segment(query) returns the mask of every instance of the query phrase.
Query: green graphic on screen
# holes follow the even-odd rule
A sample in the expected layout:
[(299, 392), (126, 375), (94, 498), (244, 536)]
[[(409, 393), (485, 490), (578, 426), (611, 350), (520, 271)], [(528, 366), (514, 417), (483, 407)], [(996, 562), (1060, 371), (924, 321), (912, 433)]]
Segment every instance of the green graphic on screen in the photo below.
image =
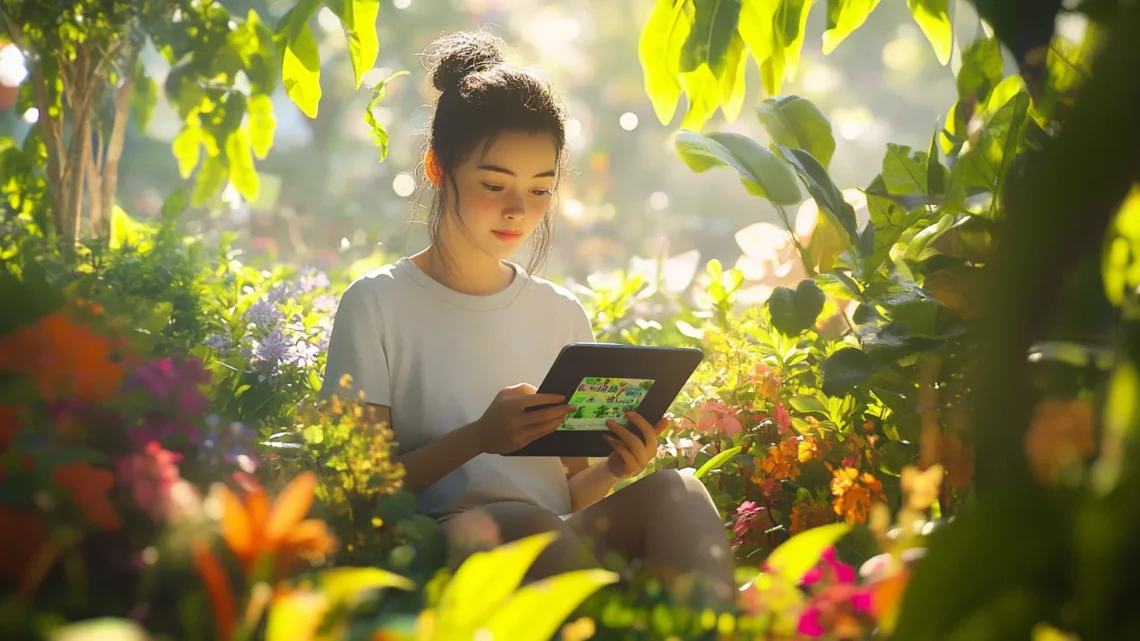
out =
[(575, 412), (567, 417), (558, 430), (608, 430), (606, 423), (610, 418), (622, 425), (627, 425), (624, 412), (636, 410), (654, 382), (653, 380), (598, 377), (586, 377), (581, 382), (569, 400), (569, 404), (577, 408)]

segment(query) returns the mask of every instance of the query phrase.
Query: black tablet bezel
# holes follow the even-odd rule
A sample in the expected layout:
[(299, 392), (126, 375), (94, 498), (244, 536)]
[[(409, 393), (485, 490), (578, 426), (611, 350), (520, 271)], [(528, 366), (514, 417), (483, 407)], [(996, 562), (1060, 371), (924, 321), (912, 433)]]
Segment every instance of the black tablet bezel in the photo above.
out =
[[(663, 417), (704, 357), (704, 353), (696, 348), (644, 346), (600, 343), (572, 343), (563, 347), (537, 392), (557, 394), (569, 399), (585, 377), (610, 377), (652, 379), (654, 383), (636, 410), (651, 424), (655, 424)], [(609, 430), (582, 430), (578, 431), (557, 431), (540, 438), (505, 456), (576, 457), (607, 457), (613, 448), (601, 437)], [(544, 406), (534, 406), (531, 412)]]

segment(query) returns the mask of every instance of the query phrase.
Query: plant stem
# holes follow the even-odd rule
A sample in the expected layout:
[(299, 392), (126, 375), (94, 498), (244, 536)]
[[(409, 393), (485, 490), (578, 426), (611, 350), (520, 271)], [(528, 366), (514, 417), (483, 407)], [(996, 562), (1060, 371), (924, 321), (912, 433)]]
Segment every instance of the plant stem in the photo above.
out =
[(816, 272), (807, 257), (806, 249), (802, 246), (797, 237), (794, 229), (790, 222), (786, 212), (782, 205), (775, 205), (792, 243), (795, 247), (808, 277), (814, 277)]

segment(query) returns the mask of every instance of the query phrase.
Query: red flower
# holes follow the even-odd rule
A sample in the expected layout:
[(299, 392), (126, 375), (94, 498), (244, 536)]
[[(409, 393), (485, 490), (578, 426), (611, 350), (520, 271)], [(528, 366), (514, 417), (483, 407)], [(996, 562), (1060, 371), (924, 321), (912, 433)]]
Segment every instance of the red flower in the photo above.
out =
[(52, 482), (68, 491), (71, 497), (79, 506), (85, 519), (96, 528), (104, 530), (114, 530), (122, 527), (122, 522), (107, 494), (113, 487), (115, 482), (113, 474), (106, 470), (91, 467), (88, 463), (82, 461), (56, 468), (52, 475)]

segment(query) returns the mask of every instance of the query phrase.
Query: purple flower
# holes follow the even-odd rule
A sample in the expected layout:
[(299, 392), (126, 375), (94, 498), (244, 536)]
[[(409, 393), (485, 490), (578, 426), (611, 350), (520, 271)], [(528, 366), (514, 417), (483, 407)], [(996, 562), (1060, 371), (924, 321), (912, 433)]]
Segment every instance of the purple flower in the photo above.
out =
[(315, 366), (317, 359), (322, 350), (316, 345), (306, 341), (300, 341), (292, 346), (287, 355), (287, 361), (299, 367), (305, 368)]
[(329, 279), (325, 273), (315, 268), (310, 267), (303, 270), (297, 281), (299, 289), (304, 293), (310, 293), (316, 290), (328, 288), (331, 284)]
[(231, 337), (226, 333), (220, 333), (209, 337), (203, 341), (204, 345), (213, 349), (221, 351), (228, 351), (234, 347)]
[(256, 302), (248, 308), (244, 316), (248, 323), (260, 328), (266, 328), (274, 326), (284, 320), (284, 315), (273, 302), (263, 299)]
[(313, 298), (312, 305), (314, 310), (326, 313), (331, 316), (335, 316), (335, 312), (337, 305), (337, 300), (335, 296), (328, 294), (319, 294)]

